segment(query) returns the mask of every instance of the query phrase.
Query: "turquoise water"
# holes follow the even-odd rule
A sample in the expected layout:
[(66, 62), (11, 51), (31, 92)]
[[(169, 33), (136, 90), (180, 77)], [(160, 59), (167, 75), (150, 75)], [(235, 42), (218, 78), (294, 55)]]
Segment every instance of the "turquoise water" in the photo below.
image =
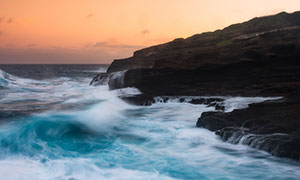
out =
[[(87, 77), (72, 77), (64, 76), (47, 79), (36, 79), (22, 78), (0, 71), (0, 106), (1, 110), (0, 139), (0, 179), (8, 180), (13, 179), (26, 179), (30, 180), (41, 179), (73, 180), (88, 179), (139, 179), (143, 180), (152, 179), (216, 179), (220, 180), (231, 179), (235, 180), (248, 179), (286, 179), (300, 179), (300, 167), (298, 162), (273, 157), (263, 151), (259, 151), (243, 145), (234, 145), (222, 142), (214, 133), (204, 129), (195, 127), (196, 121), (202, 112), (214, 110), (214, 108), (203, 105), (195, 105), (173, 101), (166, 103), (156, 103), (148, 107), (141, 107), (129, 105), (117, 97), (121, 94), (134, 94), (139, 92), (133, 88), (114, 91), (109, 91), (106, 86), (94, 87), (87, 86), (91, 78)], [(229, 108), (238, 107), (250, 99), (229, 98)]]

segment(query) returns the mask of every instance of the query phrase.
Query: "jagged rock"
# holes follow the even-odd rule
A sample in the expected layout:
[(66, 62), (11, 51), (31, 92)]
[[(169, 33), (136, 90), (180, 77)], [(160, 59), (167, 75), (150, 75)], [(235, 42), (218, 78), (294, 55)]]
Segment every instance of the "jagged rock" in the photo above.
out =
[(252, 104), (246, 109), (235, 110), (232, 112), (227, 113), (221, 112), (206, 112), (202, 114), (197, 123), (197, 127), (203, 127), (215, 132), (225, 141), (232, 143), (237, 143), (239, 142), (252, 147), (270, 152), (272, 154), (281, 157), (286, 157), (300, 160), (300, 95), (297, 95), (279, 100), (269, 101), (257, 104)]
[[(121, 96), (120, 98), (129, 103), (135, 105), (145, 106), (149, 106), (156, 102), (166, 103), (171, 100), (174, 99), (176, 99), (176, 97), (167, 97), (163, 96), (159, 97), (155, 97), (150, 95), (144, 94), (139, 94), (141, 95), (129, 96), (124, 96), (126, 97)], [(224, 111), (224, 107), (225, 108), (223, 104), (224, 99), (220, 98), (198, 98), (184, 97), (180, 97), (178, 101), (176, 102), (182, 103), (201, 104), (203, 104), (211, 107), (215, 107), (217, 109), (215, 110)]]
[(196, 125), (198, 126), (196, 127), (202, 127), (212, 131), (216, 131), (221, 129), (225, 127), (234, 126), (236, 125), (232, 122), (225, 119), (225, 116), (228, 114), (221, 112), (204, 112), (198, 120)]
[(153, 97), (152, 96), (144, 95), (146, 94), (142, 94), (140, 95), (125, 97), (121, 97), (121, 99), (122, 99), (130, 104), (142, 106), (149, 106), (156, 102), (155, 101)]
[(109, 79), (108, 76), (110, 76), (106, 73), (101, 73), (94, 77), (90, 83), (90, 85), (95, 86), (103, 85), (107, 84)]
[(204, 104), (209, 105), (213, 103), (219, 102), (223, 102), (225, 100), (221, 98), (196, 98), (198, 99), (193, 99), (189, 102), (192, 104)]

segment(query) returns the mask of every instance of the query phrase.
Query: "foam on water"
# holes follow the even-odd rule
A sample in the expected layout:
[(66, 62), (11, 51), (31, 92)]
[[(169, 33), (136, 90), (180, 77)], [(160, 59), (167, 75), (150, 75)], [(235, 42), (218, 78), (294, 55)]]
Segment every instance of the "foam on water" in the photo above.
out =
[[(107, 86), (93, 87), (88, 85), (88, 79), (78, 80), (59, 78), (43, 82), (39, 85), (33, 86), (29, 83), (21, 85), (30, 88), (40, 88), (40, 91), (21, 90), (17, 91), (0, 91), (6, 94), (4, 102), (11, 108), (15, 106), (15, 100), (33, 99), (27, 105), (22, 104), (25, 109), (33, 106), (33, 100), (39, 103), (44, 103), (47, 107), (44, 111), (31, 113), (20, 116), (14, 116), (7, 122), (0, 125), (0, 179), (34, 179), (66, 179), (70, 180), (93, 179), (211, 179), (229, 179), (233, 180), (248, 179), (298, 179), (300, 175), (300, 168), (299, 163), (274, 157), (265, 152), (256, 150), (241, 144), (235, 145), (223, 142), (212, 132), (195, 126), (197, 120), (203, 112), (215, 110), (205, 105), (196, 105), (185, 102), (181, 103), (177, 100), (171, 100), (166, 103), (159, 102), (147, 107), (129, 105), (117, 97), (127, 95), (140, 94), (138, 90), (131, 88), (114, 91), (109, 91)], [(270, 98), (235, 98), (225, 97), (226, 112), (238, 108), (246, 108), (249, 103), (265, 101)]]
[(229, 97), (231, 98), (226, 97), (224, 102), (225, 108), (225, 112), (230, 112), (234, 110), (235, 109), (242, 109), (247, 108), (249, 104), (255, 103), (259, 103), (264, 101), (273, 100), (281, 99), (283, 97)]
[(18, 87), (22, 86), (25, 87), (30, 85), (31, 86), (40, 85), (44, 84), (40, 81), (32, 80), (33, 79), (20, 78), (10, 74), (0, 69), (0, 86), (5, 87)]
[(130, 96), (142, 94), (141, 91), (135, 88), (130, 87), (126, 87), (128, 88), (125, 88), (113, 90), (118, 96)]
[(78, 158), (76, 159), (66, 159), (47, 161), (45, 163), (22, 157), (24, 158), (12, 159), (8, 159), (0, 162), (0, 167), (2, 167), (0, 170), (1, 178), (8, 180), (22, 179), (25, 180), (38, 180), (42, 179), (49, 180), (61, 180), (94, 179), (122, 180), (141, 179), (139, 180), (147, 179), (151, 179), (172, 180), (173, 178), (168, 177), (155, 172), (140, 171), (136, 170), (131, 170), (118, 167), (114, 168), (106, 169), (102, 169), (95, 165), (95, 162), (89, 159)]

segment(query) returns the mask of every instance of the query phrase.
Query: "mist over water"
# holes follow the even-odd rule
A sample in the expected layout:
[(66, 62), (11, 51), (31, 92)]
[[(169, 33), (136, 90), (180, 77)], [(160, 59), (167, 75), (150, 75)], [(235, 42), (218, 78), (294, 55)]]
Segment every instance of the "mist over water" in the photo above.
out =
[[(133, 88), (111, 91), (105, 86), (94, 87), (88, 86), (89, 82), (94, 75), (103, 70), (102, 66), (74, 66), (37, 66), (32, 69), (28, 67), (19, 68), (18, 73), (14, 73), (19, 66), (11, 67), (0, 67), (0, 179), (24, 179), (28, 180), (43, 179), (71, 180), (92, 179), (122, 179), (126, 180), (139, 179), (143, 180), (152, 179), (225, 179), (241, 180), (248, 179), (300, 179), (300, 167), (298, 162), (274, 157), (265, 152), (256, 150), (240, 144), (234, 145), (223, 142), (212, 132), (195, 126), (197, 120), (202, 112), (215, 110), (204, 105), (195, 105), (171, 100), (166, 103), (158, 102), (149, 107), (129, 105), (117, 97), (121, 94), (135, 94), (140, 92)], [(225, 102), (227, 112), (237, 108), (245, 108), (251, 102), (257, 102), (265, 100), (260, 98), (228, 98)]]

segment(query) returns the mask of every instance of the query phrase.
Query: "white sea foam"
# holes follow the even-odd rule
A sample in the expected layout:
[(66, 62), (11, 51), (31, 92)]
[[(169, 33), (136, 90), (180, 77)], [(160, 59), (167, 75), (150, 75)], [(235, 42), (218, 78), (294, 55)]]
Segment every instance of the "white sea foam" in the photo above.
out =
[(119, 123), (125, 118), (124, 113), (125, 110), (134, 109), (137, 107), (128, 104), (123, 101), (119, 98), (119, 95), (128, 92), (132, 94), (136, 94), (140, 92), (134, 88), (127, 88), (120, 91), (109, 91), (107, 86), (99, 86), (95, 87), (91, 87), (85, 91), (84, 89), (80, 89), (85, 93), (78, 97), (68, 99), (61, 104), (67, 105), (78, 104), (91, 101), (92, 100), (96, 102), (88, 108), (83, 109), (75, 112), (71, 109), (61, 110), (57, 112), (58, 109), (51, 109), (36, 116), (48, 117), (52, 114), (61, 115), (72, 116), (71, 121), (77, 121), (83, 124), (94, 131), (111, 133), (113, 127), (118, 126)]
[[(186, 102), (180, 103), (180, 97), (171, 98), (165, 103), (159, 101), (150, 106), (132, 106), (119, 99), (119, 95), (135, 95), (140, 93), (137, 89), (131, 88), (109, 91), (107, 86), (91, 87), (85, 81), (79, 82), (62, 79), (48, 80), (46, 85), (41, 85), (42, 92), (24, 92), (13, 94), (9, 97), (21, 99), (29, 96), (47, 102), (56, 102), (55, 108), (39, 114), (27, 117), (23, 120), (10, 124), (13, 129), (5, 129), (1, 125), (0, 132), (0, 153), (0, 180), (39, 179), (70, 180), (93, 179), (207, 179), (297, 179), (300, 175), (299, 164), (295, 164), (272, 157), (268, 154), (240, 144), (236, 145), (223, 142), (212, 132), (205, 129), (196, 127), (196, 122), (202, 113), (208, 111), (215, 111), (214, 107), (190, 104)], [(249, 103), (260, 102), (274, 98), (241, 98), (223, 97), (226, 112), (239, 108), (246, 108)], [(60, 109), (61, 105), (80, 105), (84, 104), (83, 108), (75, 109)], [(80, 131), (82, 125), (96, 132)], [(39, 144), (41, 149), (35, 148)]]
[(260, 103), (264, 101), (273, 100), (281, 99), (281, 97), (229, 97), (231, 98), (226, 97), (224, 102), (225, 108), (225, 112), (230, 112), (234, 110), (235, 109), (243, 109), (248, 107), (250, 105), (248, 104), (256, 103)]
[(139, 180), (150, 180), (155, 179), (170, 180), (175, 179), (167, 176), (162, 175), (155, 171), (151, 172), (142, 171), (136, 170), (132, 170), (119, 167), (111, 168), (110, 169), (104, 168), (100, 168), (94, 164), (94, 160), (87, 159), (81, 158), (71, 159), (49, 160), (43, 162), (36, 160), (25, 158), (16, 158), (10, 159), (0, 160), (0, 175), (1, 179), (6, 180), (68, 180), (95, 180), (99, 179), (116, 180), (130, 180), (134, 179)]
[[(34, 85), (33, 86), (37, 84), (40, 85), (44, 82), (40, 81), (39, 81), (31, 79), (21, 78), (8, 73), (0, 69), (0, 85), (4, 85), (8, 86), (9, 87), (27, 86), (31, 85), (30, 86)], [(1, 81), (3, 82), (4, 81), (7, 83), (3, 84), (1, 82)]]
[(96, 71), (100, 73), (105, 73), (107, 71), (108, 67), (109, 66), (106, 67), (102, 66)]
[(99, 73), (106, 73), (108, 68), (108, 65), (103, 66), (103, 65), (98, 68), (99, 69), (93, 70), (78, 70), (74, 69), (76, 70), (71, 70), (71, 72), (84, 72)]
[(117, 89), (113, 91), (119, 96), (130, 96), (142, 94), (142, 93), (139, 89), (131, 87), (126, 87), (128, 88)]
[(281, 97), (238, 97), (218, 96), (181, 96), (177, 97), (167, 96), (161, 96), (163, 97), (157, 96), (159, 97), (155, 97), (154, 99), (156, 103), (189, 103), (191, 100), (195, 99), (206, 99), (215, 98), (224, 99), (224, 102), (217, 102), (221, 105), (224, 105), (225, 109), (225, 112), (230, 112), (236, 109), (242, 109), (246, 108), (251, 104), (255, 103), (259, 103), (270, 100), (277, 100), (283, 98)]
[(81, 111), (82, 112), (77, 112), (75, 115), (80, 122), (85, 124), (86, 125), (90, 128), (96, 131), (102, 131), (100, 132), (107, 131), (105, 132), (110, 131), (112, 130), (108, 127), (113, 127), (118, 125), (120, 121), (125, 118), (123, 114), (122, 113), (126, 110), (130, 108), (130, 105), (126, 103), (120, 99), (110, 92), (105, 92), (107, 93), (102, 95), (107, 97), (105, 98), (107, 99), (103, 99), (103, 101), (93, 106), (87, 110)]

